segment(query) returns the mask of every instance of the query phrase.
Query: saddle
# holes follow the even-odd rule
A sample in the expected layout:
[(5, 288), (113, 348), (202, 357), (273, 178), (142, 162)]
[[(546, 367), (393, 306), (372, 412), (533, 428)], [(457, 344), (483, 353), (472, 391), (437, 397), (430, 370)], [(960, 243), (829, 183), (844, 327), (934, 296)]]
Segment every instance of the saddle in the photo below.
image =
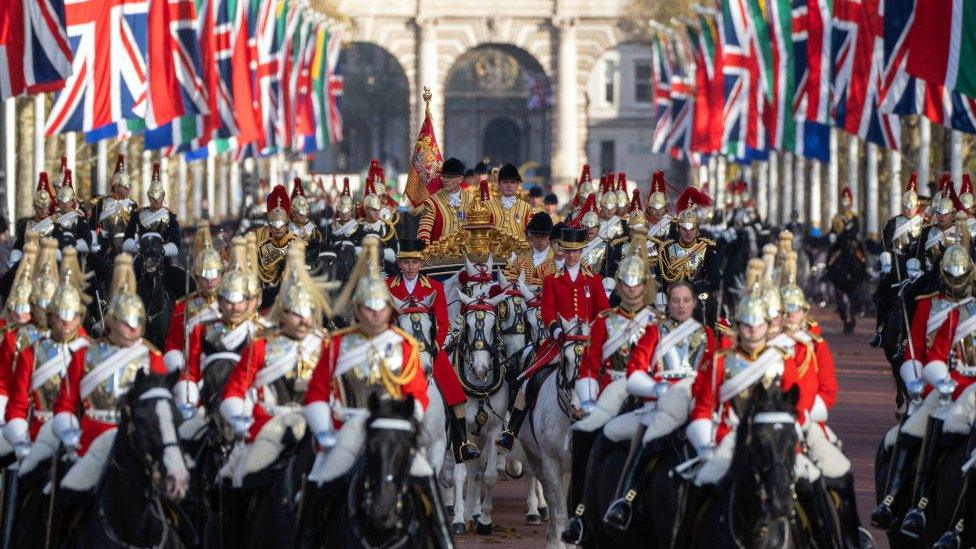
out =
[(550, 364), (540, 368), (526, 380), (526, 410), (534, 409), (535, 404), (542, 386), (548, 377), (554, 373), (557, 368), (557, 364)]

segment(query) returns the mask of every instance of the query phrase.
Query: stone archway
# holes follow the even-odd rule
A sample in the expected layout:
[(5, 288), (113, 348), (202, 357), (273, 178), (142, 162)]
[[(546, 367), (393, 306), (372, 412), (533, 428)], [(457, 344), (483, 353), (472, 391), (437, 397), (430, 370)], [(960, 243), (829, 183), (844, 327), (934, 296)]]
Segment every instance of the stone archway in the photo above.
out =
[(446, 155), (458, 157), (470, 165), (485, 158), (493, 165), (509, 162), (537, 161), (541, 167), (539, 175), (548, 177), (551, 153), (551, 110), (552, 92), (549, 79), (539, 62), (524, 50), (507, 44), (485, 44), (469, 50), (457, 58), (448, 72), (445, 83), (444, 130), (444, 151)]
[(322, 171), (354, 172), (367, 169), (371, 158), (377, 158), (395, 173), (407, 171), (410, 150), (410, 87), (406, 72), (400, 62), (386, 49), (370, 42), (352, 42), (343, 46), (337, 71), (343, 76), (342, 106), (344, 133), (344, 140), (327, 155), (326, 165), (316, 165)]

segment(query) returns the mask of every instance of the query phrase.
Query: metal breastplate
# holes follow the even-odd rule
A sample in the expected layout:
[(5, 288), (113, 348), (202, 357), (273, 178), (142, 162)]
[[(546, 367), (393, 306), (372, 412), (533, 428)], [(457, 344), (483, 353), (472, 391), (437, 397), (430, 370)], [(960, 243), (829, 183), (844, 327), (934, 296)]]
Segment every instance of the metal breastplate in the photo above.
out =
[[(687, 248), (681, 246), (678, 242), (670, 243), (667, 249), (671, 264), (682, 260), (682, 266), (678, 269), (681, 273), (669, 273), (673, 275), (679, 274), (684, 277), (691, 278), (696, 275), (704, 264), (705, 246), (696, 252), (693, 252), (691, 247)], [(684, 261), (685, 257), (689, 257), (688, 261)]]
[(186, 300), (186, 306), (185, 310), (186, 312), (185, 319), (191, 319), (201, 312), (204, 309), (211, 306), (213, 302), (203, 297), (198, 293), (196, 293), (190, 298)]
[[(685, 377), (695, 372), (707, 345), (707, 338), (704, 328), (699, 328), (688, 337), (675, 343), (665, 352), (656, 366), (659, 372), (666, 377), (673, 376)], [(662, 340), (669, 333), (676, 328), (677, 324), (670, 320), (666, 320), (659, 325)]]
[[(951, 366), (964, 375), (971, 376), (976, 376), (976, 330), (974, 330), (952, 345), (953, 359)], [(964, 323), (968, 324), (969, 320), (976, 316), (976, 302), (970, 302), (958, 309), (958, 321), (957, 326), (963, 327)], [(954, 341), (957, 334), (953, 334)]]
[(77, 224), (80, 216), (80, 214), (74, 211), (70, 211), (61, 214), (58, 216), (57, 225), (66, 231), (73, 231)]
[[(729, 352), (724, 359), (724, 378), (725, 382), (751, 367), (754, 361), (738, 352)], [(766, 388), (779, 384), (784, 371), (783, 360), (771, 361), (759, 381)], [(733, 409), (740, 417), (745, 413), (754, 385), (743, 389), (729, 401)]]
[(118, 203), (118, 208), (110, 215), (99, 220), (99, 225), (102, 229), (104, 234), (110, 237), (119, 233), (124, 233), (132, 212), (133, 203), (129, 199), (121, 200), (117, 200), (111, 197), (106, 197), (102, 204), (102, 211), (110, 207), (113, 203)]
[(303, 225), (298, 225), (293, 222), (289, 222), (288, 229), (292, 234), (306, 242), (310, 241), (314, 231), (314, 226), (312, 223), (308, 222)]
[[(365, 408), (370, 395), (375, 394), (381, 398), (392, 398), (382, 382), (381, 373), (384, 363), (394, 375), (401, 371), (404, 358), (402, 345), (398, 344), (385, 349), (380, 349), (373, 352), (367, 352), (366, 360), (354, 366), (340, 376), (340, 385), (343, 403), (346, 407)], [(342, 339), (340, 345), (340, 354), (359, 347), (366, 344), (366, 340), (361, 334), (353, 332), (345, 335)]]
[[(124, 363), (116, 364), (114, 372), (103, 380), (91, 393), (87, 395), (86, 400), (92, 409), (106, 411), (113, 411), (117, 409), (119, 399), (126, 394), (131, 387), (139, 370), (149, 374), (149, 353)], [(104, 361), (111, 359), (113, 355), (123, 349), (104, 341), (98, 341), (90, 346), (86, 356), (84, 376), (95, 370)]]
[(600, 236), (607, 240), (613, 240), (623, 235), (624, 231), (622, 220), (618, 216), (613, 216), (606, 220), (601, 220), (601, 224), (599, 232), (599, 236)]
[(166, 231), (169, 225), (170, 217), (167, 210), (158, 210), (167, 213), (161, 214), (157, 214), (148, 208), (142, 208), (139, 212), (139, 222), (142, 228), (143, 232), (154, 232), (162, 234)]
[(639, 325), (629, 325), (632, 319), (615, 312), (608, 315), (605, 320), (605, 323), (608, 336), (612, 337), (624, 330), (630, 330), (631, 332), (626, 338), (623, 344), (608, 358), (609, 364), (609, 371), (613, 373), (626, 372), (630, 360), (633, 347), (646, 329), (647, 324)]
[(597, 237), (584, 248), (583, 253), (582, 261), (592, 269), (595, 273), (600, 271), (607, 253), (608, 243)]
[(265, 356), (265, 365), (273, 365), (293, 350), (297, 350), (295, 363), (282, 375), (264, 387), (263, 403), (280, 406), (292, 404), (302, 404), (313, 372), (321, 354), (322, 344), (316, 345), (308, 352), (304, 352), (301, 343), (282, 335), (274, 335), (266, 339)]
[(239, 353), (249, 341), (248, 337), (243, 338), (235, 345), (230, 345), (222, 338), (230, 331), (224, 322), (218, 321), (209, 324), (205, 327), (201, 343), (201, 347), (204, 354), (210, 355), (219, 352), (234, 352)]
[[(899, 255), (904, 255), (910, 251), (908, 248), (919, 238), (922, 228), (921, 219), (919, 215), (911, 221), (904, 216), (900, 215), (895, 218), (895, 232), (901, 231), (905, 231), (902, 235), (892, 241), (891, 245), (895, 253)], [(905, 225), (910, 225), (910, 228), (904, 229)]]
[(276, 284), (280, 283), (284, 262), (285, 256), (287, 252), (287, 244), (280, 246), (276, 246), (270, 239), (259, 247), (259, 254), (260, 272), (262, 280), (266, 283)]
[[(60, 393), (61, 383), (67, 372), (67, 368), (71, 361), (71, 351), (66, 348), (67, 344), (55, 342), (50, 337), (37, 342), (34, 348), (34, 371), (58, 355), (59, 351), (66, 353), (68, 357), (64, 362), (62, 368), (55, 371), (45, 380), (42, 385), (33, 390), (33, 395), (36, 408), (46, 411), (51, 411)], [(27, 382), (33, 386), (33, 379)]]
[(34, 324), (29, 323), (18, 328), (16, 338), (16, 353), (32, 345), (39, 340), (46, 337), (49, 333), (45, 330), (43, 331), (38, 329)]
[[(53, 231), (55, 224), (53, 219), (46, 223), (43, 222), (50, 218), (46, 218), (40, 222), (30, 219), (26, 222), (26, 229), (39, 233), (41, 237), (49, 237)], [(37, 224), (42, 223), (40, 226)]]

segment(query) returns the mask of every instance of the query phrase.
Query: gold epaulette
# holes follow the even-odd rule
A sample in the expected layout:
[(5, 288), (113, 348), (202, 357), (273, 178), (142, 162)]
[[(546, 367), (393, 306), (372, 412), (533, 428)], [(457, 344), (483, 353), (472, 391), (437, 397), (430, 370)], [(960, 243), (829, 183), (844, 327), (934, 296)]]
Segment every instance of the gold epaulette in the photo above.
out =
[(711, 246), (715, 246), (716, 242), (714, 240), (704, 237), (700, 237), (699, 240), (704, 241), (707, 245)]
[(419, 277), (419, 281), (422, 287), (428, 288), (432, 288), (432, 286), (429, 279), (426, 275), (420, 275)]
[(808, 343), (804, 343), (807, 350), (804, 360), (801, 364), (797, 365), (797, 377), (802, 378), (807, 372), (814, 357), (814, 353), (813, 346)]
[(675, 241), (671, 239), (661, 239), (652, 236), (650, 239), (652, 241), (660, 248), (666, 247)]
[(723, 334), (721, 335), (734, 336), (735, 332), (731, 327), (724, 324), (716, 324), (714, 328), (716, 332)]
[(358, 331), (359, 329), (357, 325), (354, 325), (338, 329), (332, 332), (332, 337), (337, 337), (346, 335), (355, 331)]
[(142, 341), (143, 345), (147, 347), (151, 355), (161, 356), (162, 354), (158, 348), (147, 339), (143, 338)]
[(606, 318), (608, 317), (614, 312), (615, 308), (610, 308), (599, 312), (597, 315), (598, 318)]

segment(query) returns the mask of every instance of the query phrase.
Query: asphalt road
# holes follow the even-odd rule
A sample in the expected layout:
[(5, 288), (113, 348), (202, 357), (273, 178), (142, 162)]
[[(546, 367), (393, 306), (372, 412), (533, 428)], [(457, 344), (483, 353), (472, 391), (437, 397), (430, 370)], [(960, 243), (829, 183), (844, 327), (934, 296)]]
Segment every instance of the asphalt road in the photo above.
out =
[[(832, 310), (814, 310), (814, 316), (823, 326), (824, 334), (834, 352), (840, 390), (837, 404), (830, 414), (828, 422), (843, 442), (845, 452), (853, 462), (859, 512), (863, 523), (867, 524), (870, 512), (874, 505), (874, 458), (877, 446), (884, 434), (894, 423), (894, 385), (889, 368), (880, 351), (866, 345), (874, 326), (872, 318), (861, 319), (854, 335), (842, 335), (840, 323)], [(545, 546), (545, 526), (527, 526), (524, 521), (526, 488), (524, 481), (503, 480), (497, 484), (494, 494), (494, 531), (491, 536), (461, 535), (456, 538), (457, 546), (471, 548), (504, 546), (508, 548), (539, 548)], [(888, 548), (887, 540), (879, 532), (871, 530), (879, 548)]]

